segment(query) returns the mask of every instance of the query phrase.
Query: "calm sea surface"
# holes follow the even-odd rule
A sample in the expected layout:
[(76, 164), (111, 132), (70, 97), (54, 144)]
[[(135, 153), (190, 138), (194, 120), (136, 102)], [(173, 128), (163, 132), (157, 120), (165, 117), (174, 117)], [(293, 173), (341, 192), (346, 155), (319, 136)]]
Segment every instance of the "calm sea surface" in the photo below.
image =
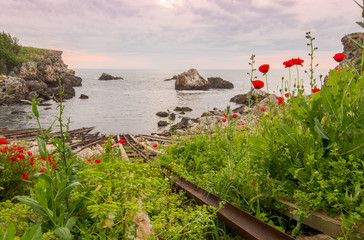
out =
[[(173, 111), (176, 106), (188, 106), (194, 110), (183, 115), (178, 114), (175, 122), (179, 121), (179, 116), (198, 117), (204, 112), (215, 108), (224, 109), (230, 104), (233, 109), (235, 104), (229, 102), (230, 98), (238, 94), (247, 92), (251, 86), (247, 70), (197, 70), (206, 79), (210, 77), (220, 77), (233, 83), (235, 89), (227, 90), (187, 91), (176, 91), (174, 87), (175, 81), (163, 81), (187, 70), (127, 70), (117, 69), (113, 70), (95, 69), (76, 69), (76, 75), (82, 78), (82, 87), (76, 87), (76, 97), (66, 101), (64, 116), (71, 119), (70, 129), (85, 127), (95, 127), (94, 132), (100, 132), (106, 134), (128, 133), (137, 134), (147, 134), (164, 130), (158, 128), (157, 122), (162, 119), (155, 115), (160, 111)], [(18, 105), (16, 106), (0, 106), (0, 126), (5, 126), (9, 128), (28, 128), (37, 126), (35, 119), (28, 119), (25, 114), (31, 114), (31, 107), (27, 105)], [(281, 87), (281, 79), (283, 75), (288, 80), (288, 69), (270, 70), (268, 77), (270, 92), (277, 92)], [(56, 104), (52, 101), (48, 101), (52, 106), (39, 106), (41, 122), (46, 126), (54, 120), (58, 112)], [(103, 72), (116, 76), (122, 76), (124, 80), (101, 81), (97, 80)], [(80, 94), (87, 94), (90, 99), (79, 99)], [(26, 111), (25, 113), (11, 114), (14, 110)], [(325, 74), (328, 70), (319, 70), (317, 74)], [(308, 77), (304, 76), (307, 88), (309, 81)], [(257, 71), (258, 79), (265, 80)], [(302, 70), (300, 76), (304, 75)]]

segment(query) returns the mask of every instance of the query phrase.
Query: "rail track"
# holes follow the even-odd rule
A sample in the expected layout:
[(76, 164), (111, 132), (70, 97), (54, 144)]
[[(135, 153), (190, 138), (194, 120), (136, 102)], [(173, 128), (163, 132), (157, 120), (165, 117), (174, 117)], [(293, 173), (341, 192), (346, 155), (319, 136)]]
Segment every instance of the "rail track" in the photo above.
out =
[[(185, 191), (188, 197), (195, 199), (198, 204), (204, 204), (218, 208), (223, 203), (223, 207), (217, 213), (219, 219), (240, 236), (248, 240), (290, 240), (295, 239), (288, 235), (271, 226), (220, 198), (171, 171), (168, 167), (162, 167), (167, 176), (174, 179), (174, 186), (179, 190)], [(165, 137), (153, 135), (143, 135), (119, 134), (112, 137), (116, 143), (121, 139), (125, 140), (124, 144), (119, 144), (123, 158), (133, 161), (139, 159), (145, 162), (151, 161), (163, 151), (151, 147), (153, 144), (162, 145), (173, 143), (171, 139)], [(70, 147), (77, 153), (84, 149), (103, 144), (103, 140), (108, 137), (94, 133), (90, 133), (94, 128), (83, 128), (73, 130), (68, 132), (68, 139)], [(34, 140), (39, 133), (39, 129), (9, 130), (0, 128), (0, 135), (5, 137), (9, 140)], [(308, 240), (321, 239), (329, 238), (327, 235), (317, 235), (311, 237), (305, 236), (296, 239)], [(60, 132), (53, 132), (54, 136), (59, 136)]]

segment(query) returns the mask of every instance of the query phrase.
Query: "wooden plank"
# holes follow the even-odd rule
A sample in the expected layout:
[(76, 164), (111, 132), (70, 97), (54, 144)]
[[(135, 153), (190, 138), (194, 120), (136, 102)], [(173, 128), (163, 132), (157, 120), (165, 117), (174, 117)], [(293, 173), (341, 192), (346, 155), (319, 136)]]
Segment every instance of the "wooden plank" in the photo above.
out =
[[(304, 219), (303, 223), (308, 226), (312, 227), (312, 228), (317, 230), (330, 236), (336, 238), (340, 237), (342, 234), (341, 221), (335, 219), (328, 216), (328, 215), (316, 212), (312, 212), (312, 215)], [(279, 202), (287, 206), (288, 210), (281, 213), (293, 219), (298, 220), (299, 216), (295, 214), (292, 214), (293, 211), (299, 209), (296, 205), (296, 204), (282, 200), (279, 200)], [(363, 231), (359, 231), (361, 239), (364, 239), (364, 233)]]
[(129, 161), (129, 158), (123, 146), (123, 144), (119, 143), (120, 137), (121, 136), (117, 135), (117, 139), (119, 148), (120, 149), (122, 154), (122, 158), (126, 161)]

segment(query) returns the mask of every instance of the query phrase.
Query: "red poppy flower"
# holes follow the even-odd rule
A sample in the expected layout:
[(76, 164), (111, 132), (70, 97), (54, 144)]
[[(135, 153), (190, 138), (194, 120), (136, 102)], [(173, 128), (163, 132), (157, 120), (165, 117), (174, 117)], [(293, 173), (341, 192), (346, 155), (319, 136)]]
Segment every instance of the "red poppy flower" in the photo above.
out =
[(224, 114), (222, 115), (226, 117), (226, 113), (222, 113)]
[(285, 65), (285, 68), (290, 67), (292, 67), (294, 64), (292, 60), (288, 60), (288, 61), (283, 62), (283, 65)]
[(295, 58), (297, 59), (292, 58), (292, 61), (294, 65), (299, 65), (304, 66), (301, 64), (305, 61), (299, 58)]
[(19, 160), (15, 157), (9, 157), (9, 160), (10, 158), (13, 162), (14, 161), (18, 162)]
[(30, 156), (32, 156), (32, 152), (28, 151), (27, 154)]
[(96, 159), (95, 162), (96, 163), (101, 163), (101, 160), (100, 159)]
[(278, 103), (281, 104), (285, 103), (284, 102), (284, 98), (282, 97), (278, 97), (277, 100), (278, 98)]
[(154, 144), (153, 146), (155, 149), (158, 145), (159, 144)]
[(127, 141), (125, 139), (121, 139), (118, 141), (120, 144), (123, 144)]
[(43, 157), (41, 157), (41, 160), (45, 161), (46, 159)]
[(28, 175), (26, 173), (22, 173), (22, 177), (25, 181), (26, 180), (28, 179)]
[(48, 161), (51, 162), (52, 160), (51, 156), (48, 156)]
[(245, 125), (243, 122), (242, 125)]
[(91, 159), (87, 159), (88, 162), (91, 162)]
[(268, 72), (269, 70), (269, 66), (270, 68), (269, 64), (264, 64), (262, 65), (257, 69), (264, 74)]
[(335, 54), (333, 58), (336, 60), (334, 61), (341, 62), (343, 59), (344, 61), (345, 56), (346, 55), (342, 53), (338, 53), (336, 54)]
[(256, 80), (252, 81), (252, 83), (255, 89), (260, 89), (264, 87), (264, 82), (260, 80)]
[(314, 93), (322, 91), (318, 88), (314, 88), (316, 89), (312, 89), (313, 94)]
[(43, 169), (38, 172), (43, 173), (46, 171)]
[(21, 154), (17, 154), (16, 157), (16, 158), (25, 159), (25, 156)]
[(222, 122), (226, 122), (227, 120), (226, 119), (222, 119)]
[(32, 159), (30, 161), (30, 165), (34, 165), (34, 163)]
[(107, 141), (106, 137), (105, 139), (102, 139), (102, 141)]
[(239, 116), (237, 114), (233, 114), (232, 117), (235, 118)]
[(0, 138), (0, 144), (6, 144), (7, 146), (8, 142), (6, 139), (7, 138)]
[(289, 97), (289, 93), (285, 93), (285, 97), (289, 98), (287, 97)]
[(262, 112), (266, 111), (266, 108), (262, 108), (264, 107), (260, 108), (260, 109)]

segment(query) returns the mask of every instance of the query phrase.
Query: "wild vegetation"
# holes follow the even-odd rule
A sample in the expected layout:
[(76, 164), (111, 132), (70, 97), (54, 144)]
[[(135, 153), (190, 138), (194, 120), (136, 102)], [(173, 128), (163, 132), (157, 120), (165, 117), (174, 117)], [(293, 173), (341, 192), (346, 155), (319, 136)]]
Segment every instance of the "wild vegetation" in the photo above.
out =
[[(111, 135), (103, 144), (103, 154), (86, 159), (82, 159), (72, 152), (66, 141), (68, 137), (69, 121), (63, 121), (62, 89), (60, 85), (59, 115), (56, 119), (59, 125), (60, 137), (49, 136), (53, 123), (46, 129), (41, 126), (37, 106), (41, 99), (34, 97), (31, 102), (34, 119), (38, 122), (40, 133), (37, 137), (39, 155), (26, 150), (26, 142), (12, 143), (0, 137), (0, 239), (135, 239), (140, 229), (148, 226), (142, 226), (138, 218), (150, 219), (151, 229), (146, 239), (241, 239), (226, 230), (216, 219), (217, 209), (196, 205), (182, 194), (171, 191), (172, 180), (166, 177), (160, 167), (167, 166), (182, 176), (272, 225), (295, 236), (300, 232), (303, 219), (318, 209), (331, 216), (339, 217), (342, 222), (342, 239), (359, 239), (358, 230), (364, 223), (364, 195), (362, 189), (364, 185), (364, 86), (363, 63), (355, 68), (348, 62), (342, 71), (331, 70), (325, 85), (317, 83), (315, 73), (313, 37), (307, 32), (310, 61), (308, 74), (312, 91), (306, 95), (298, 69), (305, 62), (299, 58), (287, 60), (283, 64), (290, 72), (290, 79), (282, 81), (281, 95), (277, 97), (270, 96), (268, 107), (261, 106), (252, 99), (251, 105), (260, 117), (242, 124), (237, 114), (232, 114), (228, 106), (225, 112), (225, 118), (211, 129), (205, 128), (200, 134), (186, 137), (183, 141), (170, 145), (154, 163), (132, 162), (123, 160), (118, 144), (113, 141)], [(270, 209), (283, 207), (278, 203), (281, 198), (295, 203), (300, 209), (295, 212), (301, 218), (296, 222), (283, 217)], [(253, 88), (264, 88), (264, 82), (254, 78), (254, 56), (252, 56), (250, 78)], [(263, 64), (259, 69), (268, 84), (269, 64)], [(16, 48), (17, 40), (4, 33), (7, 42), (14, 44), (14, 54), (22, 50)], [(333, 56), (336, 61), (345, 63), (345, 55), (338, 53)], [(50, 152), (47, 147), (46, 142), (52, 142), (55, 150)], [(292, 77), (290, 68), (296, 68), (297, 77)], [(356, 42), (359, 49), (364, 49), (363, 42)]]
[(19, 66), (22, 62), (31, 61), (31, 60), (36, 61), (36, 58), (34, 58), (34, 55), (42, 53), (47, 50), (31, 47), (24, 47), (19, 44), (18, 38), (12, 36), (8, 33), (2, 32), (0, 35), (0, 73), (4, 73), (7, 74), (15, 68)]

